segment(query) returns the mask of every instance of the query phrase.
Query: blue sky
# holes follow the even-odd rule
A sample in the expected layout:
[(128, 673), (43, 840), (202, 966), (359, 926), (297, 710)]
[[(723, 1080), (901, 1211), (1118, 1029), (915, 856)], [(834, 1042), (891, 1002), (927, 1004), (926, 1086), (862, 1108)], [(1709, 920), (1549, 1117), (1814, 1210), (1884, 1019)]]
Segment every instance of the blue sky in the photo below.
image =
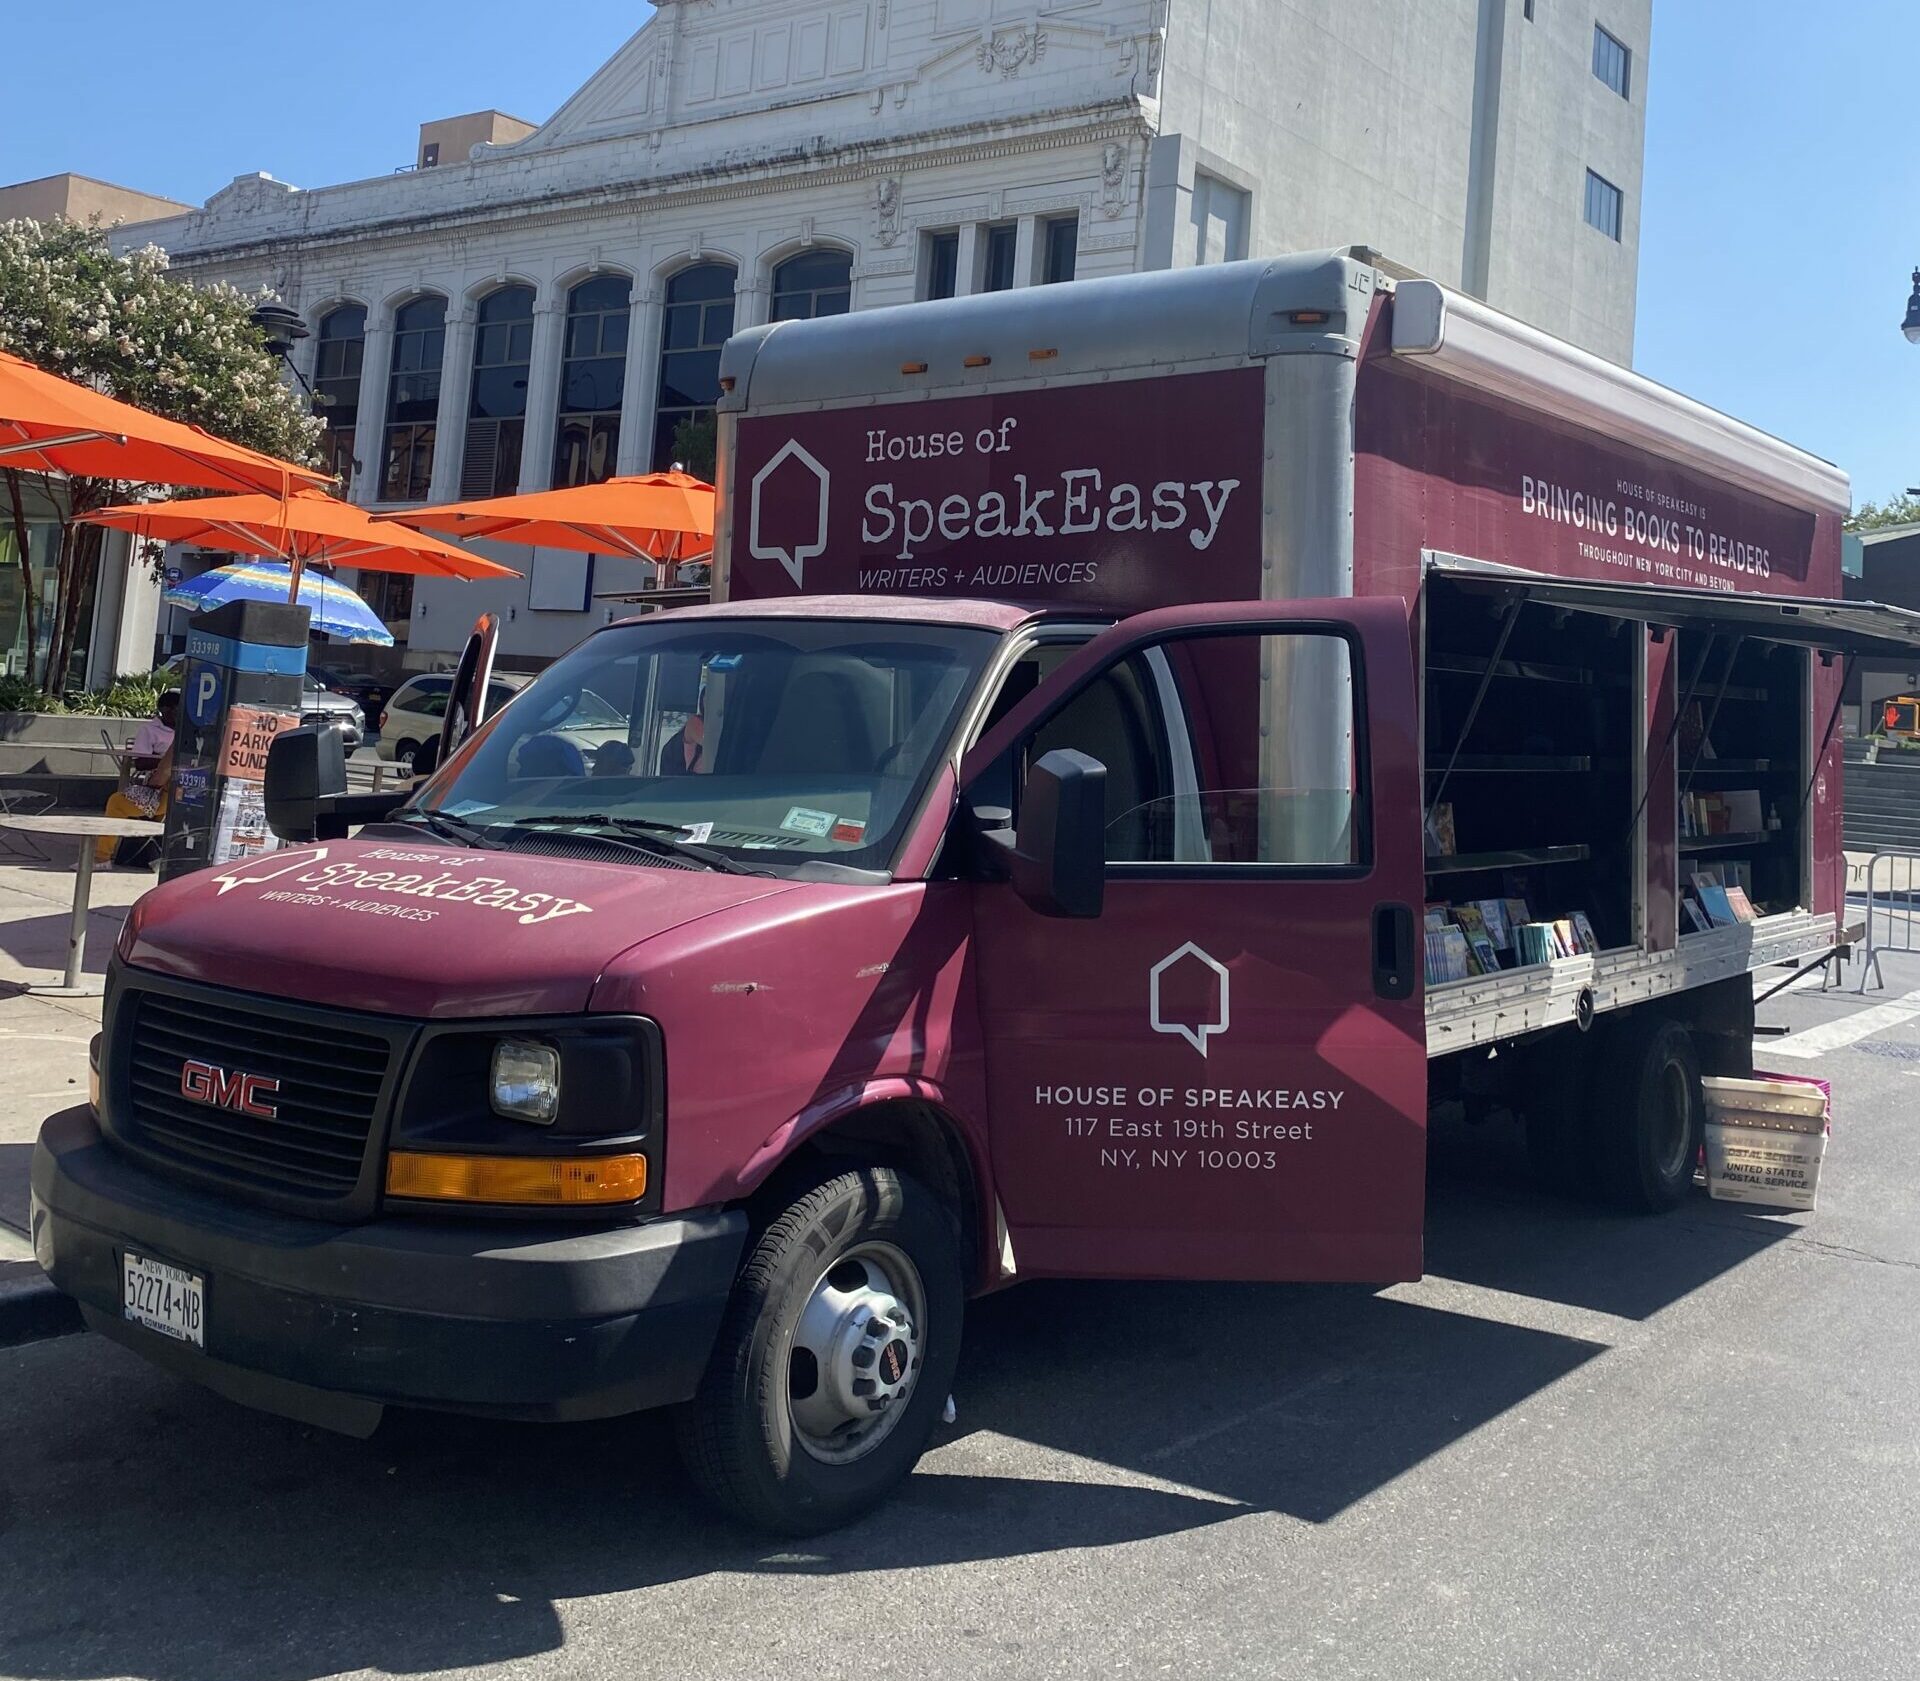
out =
[[(1898, 334), (1912, 267), (1920, 261), (1920, 147), (1908, 133), (1920, 23), (1909, 0), (1843, 0), (1814, 8), (1791, 0), (1655, 0), (1642, 232), (1637, 365), (1643, 372), (1839, 462), (1853, 475), (1857, 499), (1882, 498), (1920, 482), (1920, 351)], [(490, 106), (542, 120), (645, 19), (645, 4), (557, 8), (472, 0), (454, 12), (397, 10), (386, 0), (332, 0), (322, 25), (313, 11), (261, 9), (257, 0), (90, 0), (86, 7), (38, 6), (7, 22), (6, 120), (0, 127), (0, 182), (71, 169), (198, 203), (245, 169), (310, 186), (384, 173), (411, 160), (418, 120)], [(76, 11), (107, 49), (94, 59), (74, 42)]]

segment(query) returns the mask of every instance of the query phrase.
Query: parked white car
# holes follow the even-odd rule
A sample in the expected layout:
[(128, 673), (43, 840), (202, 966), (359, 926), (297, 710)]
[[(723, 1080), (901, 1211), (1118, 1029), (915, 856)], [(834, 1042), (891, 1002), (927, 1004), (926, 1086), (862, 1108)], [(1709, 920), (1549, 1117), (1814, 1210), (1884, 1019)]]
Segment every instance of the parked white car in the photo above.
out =
[[(453, 685), (452, 674), (421, 674), (408, 679), (393, 693), (379, 719), (377, 754), (411, 774), (417, 753), (429, 741), (438, 739)], [(506, 704), (531, 679), (523, 675), (496, 675), (489, 684), (487, 706), (489, 715)]]

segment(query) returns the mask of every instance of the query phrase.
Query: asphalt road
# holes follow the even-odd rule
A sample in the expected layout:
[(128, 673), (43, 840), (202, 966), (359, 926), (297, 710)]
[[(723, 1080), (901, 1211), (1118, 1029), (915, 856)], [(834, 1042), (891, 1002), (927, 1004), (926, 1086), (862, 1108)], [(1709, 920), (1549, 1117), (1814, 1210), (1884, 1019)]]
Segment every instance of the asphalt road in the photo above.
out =
[[(1511, 1141), (1491, 1128), (1435, 1146), (1428, 1279), (1395, 1289), (1033, 1285), (977, 1307), (957, 1396), (960, 1415), (896, 1504), (847, 1531), (797, 1547), (757, 1543), (700, 1512), (654, 1422), (543, 1429), (401, 1415), (359, 1443), (246, 1412), (86, 1335), (0, 1353), (0, 1674), (291, 1681), (343, 1673), (722, 1678), (806, 1676), (1516, 1678), (1907, 1681), (1920, 1672), (1920, 1195), (1913, 1121), (1920, 1085), (1920, 962), (1907, 962), (1869, 1006), (1913, 995), (1853, 1043), (1782, 1065), (1832, 1078), (1838, 1115), (1817, 1217), (1761, 1215), (1704, 1199), (1661, 1221), (1619, 1219), (1544, 1198), (1525, 1185)], [(1795, 992), (1762, 1012), (1799, 1030), (1852, 1016), (1860, 1000)]]

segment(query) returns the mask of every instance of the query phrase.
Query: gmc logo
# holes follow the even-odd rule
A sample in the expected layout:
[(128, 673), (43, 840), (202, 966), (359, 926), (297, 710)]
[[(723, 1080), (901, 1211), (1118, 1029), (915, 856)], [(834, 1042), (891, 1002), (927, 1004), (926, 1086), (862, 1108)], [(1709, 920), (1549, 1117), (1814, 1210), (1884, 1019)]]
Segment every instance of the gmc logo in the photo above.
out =
[(277, 1106), (262, 1100), (278, 1093), (280, 1080), (234, 1070), (227, 1070), (197, 1059), (183, 1062), (180, 1079), (180, 1094), (188, 1100), (269, 1120), (277, 1118)]

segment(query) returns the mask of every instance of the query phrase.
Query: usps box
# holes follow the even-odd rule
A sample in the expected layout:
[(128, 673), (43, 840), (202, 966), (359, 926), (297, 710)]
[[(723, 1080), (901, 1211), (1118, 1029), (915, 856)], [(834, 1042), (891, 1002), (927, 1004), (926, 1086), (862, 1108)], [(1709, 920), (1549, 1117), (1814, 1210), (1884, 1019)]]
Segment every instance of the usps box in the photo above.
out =
[(1707, 1107), (1705, 1150), (1709, 1192), (1715, 1199), (1782, 1209), (1814, 1209), (1830, 1124), (1830, 1091), (1825, 1082), (1797, 1077), (1760, 1074), (1751, 1079), (1708, 1077), (1702, 1081)]

